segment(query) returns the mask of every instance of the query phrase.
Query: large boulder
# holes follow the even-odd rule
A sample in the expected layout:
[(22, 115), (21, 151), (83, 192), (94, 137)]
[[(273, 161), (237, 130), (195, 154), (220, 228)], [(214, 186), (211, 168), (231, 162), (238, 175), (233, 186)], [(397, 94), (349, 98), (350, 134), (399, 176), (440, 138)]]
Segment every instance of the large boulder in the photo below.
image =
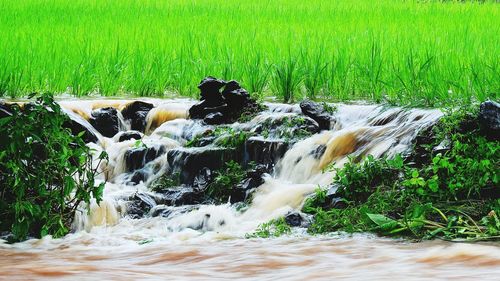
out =
[(151, 211), (151, 216), (154, 217), (161, 216), (159, 217), (168, 218), (178, 216), (178, 215), (190, 212), (196, 209), (198, 207), (194, 205), (193, 205), (171, 206), (173, 205), (168, 206), (168, 205), (161, 204), (154, 207)]
[(92, 111), (91, 116), (89, 121), (92, 126), (105, 137), (112, 137), (118, 133), (120, 129), (120, 121), (118, 116), (118, 112), (115, 108), (111, 107), (107, 107), (105, 108), (100, 108)]
[(227, 84), (224, 80), (218, 79), (210, 76), (203, 79), (198, 86), (198, 88), (200, 91), (200, 100), (206, 101), (206, 107), (214, 107), (219, 106), (225, 103), (223, 98), (219, 90)]
[(331, 125), (332, 117), (325, 109), (323, 105), (309, 100), (305, 100), (300, 103), (300, 107), (303, 114), (311, 118), (317, 122), (319, 126), (320, 130), (329, 130)]
[(231, 110), (239, 111), (243, 109), (250, 101), (250, 96), (248, 92), (240, 86), (238, 82), (234, 80), (227, 82), (227, 83), (222, 92), (222, 95), (225, 101)]
[(254, 162), (258, 164), (271, 165), (271, 166), (277, 163), (278, 160), (285, 154), (289, 147), (288, 143), (282, 140), (277, 140), (265, 139), (257, 137), (250, 137), (246, 142), (245, 146), (245, 150), (247, 154), (247, 158), (249, 162)]
[(231, 161), (242, 162), (243, 153), (242, 153), (241, 149), (235, 148), (209, 147), (204, 147), (200, 148), (192, 148), (188, 149), (182, 148), (169, 150), (167, 153), (167, 157), (171, 173), (180, 173), (180, 179), (182, 184), (193, 185), (195, 179), (204, 168), (214, 171), (222, 168), (226, 162)]
[(201, 204), (204, 200), (204, 196), (203, 192), (191, 186), (182, 185), (182, 186), (170, 188), (160, 191), (163, 196), (162, 203), (168, 206), (181, 206), (186, 205)]
[(189, 116), (194, 119), (204, 119), (205, 124), (217, 124), (230, 123), (236, 121), (243, 113), (256, 112), (263, 110), (255, 101), (251, 99), (249, 93), (239, 85), (237, 81), (232, 80), (228, 82), (212, 77), (207, 77), (202, 80), (198, 86), (200, 90), (200, 101), (189, 109)]
[(480, 108), (478, 119), (481, 131), (485, 136), (492, 140), (500, 140), (500, 104), (496, 102), (492, 101), (488, 101), (481, 103)]
[(124, 119), (129, 121), (131, 125), (131, 129), (139, 131), (144, 132), (146, 125), (146, 118), (150, 110), (154, 107), (153, 104), (141, 101), (135, 101), (126, 105), (124, 109), (121, 112)]
[(99, 139), (98, 139), (97, 135), (93, 132), (94, 128), (90, 128), (91, 126), (87, 121), (78, 116), (78, 117), (73, 115), (69, 115), (69, 120), (65, 122), (64, 122), (63, 126), (64, 128), (68, 128), (71, 132), (75, 136), (83, 132), (82, 139), (87, 143), (94, 142), (92, 143), (97, 143)]
[(140, 169), (153, 160), (162, 155), (166, 152), (165, 146), (153, 146), (151, 147), (142, 147), (132, 148), (126, 151), (124, 155), (125, 159), (126, 167), (126, 171), (131, 172)]

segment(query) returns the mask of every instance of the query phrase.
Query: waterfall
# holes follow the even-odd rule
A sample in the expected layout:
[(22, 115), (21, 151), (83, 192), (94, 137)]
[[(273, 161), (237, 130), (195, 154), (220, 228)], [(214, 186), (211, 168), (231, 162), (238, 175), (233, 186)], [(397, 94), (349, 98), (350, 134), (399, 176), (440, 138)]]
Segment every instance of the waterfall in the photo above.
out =
[[(330, 130), (325, 130), (288, 144), (287, 152), (278, 157), (273, 169), (263, 177), (263, 182), (253, 194), (251, 203), (243, 209), (238, 209), (239, 204), (190, 204), (177, 206), (169, 205), (164, 196), (149, 189), (151, 183), (160, 176), (181, 170), (191, 156), (216, 151), (217, 147), (213, 143), (203, 147), (189, 148), (183, 147), (194, 137), (215, 130), (217, 126), (204, 125), (202, 121), (188, 119), (187, 110), (192, 103), (184, 100), (149, 100), (155, 105), (146, 116), (145, 136), (140, 140), (132, 139), (119, 142), (117, 137), (107, 139), (94, 130), (100, 140), (98, 144), (90, 144), (97, 155), (103, 150), (109, 154), (109, 161), (100, 165), (102, 180), (107, 180), (102, 203), (90, 205), (90, 212), (78, 212), (74, 225), (77, 237), (80, 232), (99, 233), (103, 231), (125, 233), (134, 240), (155, 237), (163, 239), (194, 239), (198, 237), (240, 237), (253, 230), (260, 224), (284, 215), (293, 210), (300, 210), (305, 198), (317, 188), (327, 188), (334, 176), (334, 168), (341, 168), (350, 157), (359, 160), (370, 154), (376, 157), (391, 156), (409, 151), (413, 141), (419, 131), (433, 124), (442, 114), (439, 110), (393, 108), (371, 105), (357, 105), (337, 104)], [(296, 105), (267, 104), (267, 109), (248, 122), (229, 125), (235, 131), (258, 132), (261, 124), (273, 124), (302, 114)], [(92, 110), (104, 106), (115, 106), (120, 109), (127, 105), (126, 101), (114, 102), (87, 101), (81, 102), (61, 103), (69, 114), (78, 115), (84, 122)], [(265, 135), (261, 132), (252, 137), (262, 141), (280, 141), (280, 134), (271, 132)], [(144, 214), (133, 218), (129, 215), (131, 208), (145, 208)], [(133, 159), (140, 162), (134, 169), (127, 167), (127, 159), (135, 155)], [(192, 180), (178, 187), (178, 191), (191, 188)], [(207, 158), (209, 162), (222, 161), (213, 155)], [(139, 206), (129, 203), (139, 197)], [(121, 126), (119, 130), (130, 130), (129, 126)], [(249, 155), (241, 155), (240, 159), (247, 159)], [(128, 122), (121, 117), (122, 123)], [(238, 152), (244, 154), (249, 152), (245, 151)]]

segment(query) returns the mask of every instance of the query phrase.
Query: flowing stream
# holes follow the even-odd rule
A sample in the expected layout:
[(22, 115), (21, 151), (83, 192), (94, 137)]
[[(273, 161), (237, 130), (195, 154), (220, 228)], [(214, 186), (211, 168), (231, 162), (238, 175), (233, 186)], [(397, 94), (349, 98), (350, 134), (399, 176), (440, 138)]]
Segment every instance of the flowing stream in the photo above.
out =
[[(252, 148), (246, 146), (241, 153), (243, 161), (276, 154), (274, 168), (263, 176), (264, 182), (253, 192), (251, 204), (242, 208), (240, 204), (181, 204), (178, 198), (194, 184), (191, 176), (169, 196), (152, 191), (149, 187), (160, 176), (189, 168), (191, 158), (198, 159), (209, 151), (218, 151), (214, 144), (201, 147), (185, 148), (186, 144), (196, 136), (214, 128), (196, 120), (187, 119), (187, 111), (193, 102), (189, 100), (146, 100), (155, 106), (147, 115), (144, 138), (139, 142), (134, 139), (119, 142), (120, 133), (111, 138), (103, 136), (88, 123), (92, 110), (103, 107), (124, 108), (131, 101), (113, 100), (77, 100), (60, 102), (65, 111), (98, 136), (98, 142), (89, 144), (97, 156), (103, 149), (109, 154), (109, 161), (100, 165), (100, 180), (106, 180), (104, 199), (99, 205), (92, 203), (89, 213), (83, 210), (76, 216), (72, 233), (61, 239), (34, 239), (11, 245), (0, 242), (0, 279), (15, 280), (60, 278), (69, 280), (82, 279), (177, 279), (200, 280), (230, 278), (268, 280), (283, 279), (298, 280), (311, 279), (328, 280), (339, 278), (356, 280), (365, 279), (375, 280), (392, 278), (419, 279), (445, 279), (468, 280), (478, 277), (490, 280), (500, 277), (500, 253), (498, 244), (456, 244), (439, 241), (416, 243), (367, 235), (338, 234), (327, 236), (309, 236), (303, 228), (295, 228), (291, 235), (270, 239), (246, 239), (245, 234), (252, 232), (262, 223), (300, 209), (306, 197), (319, 187), (327, 188), (333, 177), (332, 167), (342, 167), (349, 157), (358, 158), (369, 154), (379, 157), (408, 152), (418, 132), (434, 123), (442, 114), (437, 110), (391, 108), (369, 105), (338, 105), (329, 130), (325, 130), (292, 143), (281, 156), (271, 150), (252, 156)], [(280, 142), (284, 136), (276, 133), (255, 133), (260, 125), (285, 118), (301, 116), (300, 108), (294, 105), (268, 104), (268, 109), (246, 123), (231, 124), (232, 130), (254, 132), (253, 140), (267, 145)], [(148, 161), (137, 166), (129, 160), (134, 150), (146, 151)], [(131, 124), (119, 114), (120, 131), (129, 131)], [(216, 162), (217, 153), (205, 159)]]

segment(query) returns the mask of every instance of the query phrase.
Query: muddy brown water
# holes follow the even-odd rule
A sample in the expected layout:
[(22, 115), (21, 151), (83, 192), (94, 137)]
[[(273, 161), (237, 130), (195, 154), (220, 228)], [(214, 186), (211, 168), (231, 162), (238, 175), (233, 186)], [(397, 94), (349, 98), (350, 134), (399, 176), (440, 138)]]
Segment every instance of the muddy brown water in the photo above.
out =
[(498, 244), (470, 244), (435, 241), (416, 243), (391, 239), (386, 239), (364, 235), (341, 237), (290, 237), (274, 239), (240, 239), (199, 243), (160, 243), (153, 242), (133, 247), (86, 247), (82, 245), (61, 245), (50, 250), (33, 248), (25, 249), (0, 248), (0, 280), (145, 280), (219, 280), (224, 279), (265, 280), (436, 280), (500, 280), (500, 248)]

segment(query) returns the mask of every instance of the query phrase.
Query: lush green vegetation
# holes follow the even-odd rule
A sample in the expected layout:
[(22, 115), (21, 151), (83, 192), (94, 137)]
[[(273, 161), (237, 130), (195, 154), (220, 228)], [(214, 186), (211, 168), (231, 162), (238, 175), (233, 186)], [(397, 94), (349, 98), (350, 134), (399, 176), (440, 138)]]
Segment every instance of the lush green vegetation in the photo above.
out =
[(246, 174), (246, 170), (238, 163), (234, 161), (228, 161), (222, 169), (216, 171), (216, 175), (213, 181), (208, 185), (207, 190), (207, 195), (214, 200), (219, 203), (227, 203), (231, 194), (233, 189), (244, 179)]
[(18, 97), (34, 91), (66, 92), (79, 96), (95, 92), (102, 95), (123, 95), (129, 93), (142, 96), (170, 96), (174, 93), (189, 96), (196, 95), (196, 82), (208, 75), (239, 80), (249, 91), (278, 97), (286, 101), (298, 100), (305, 96), (335, 100), (365, 99), (403, 104), (409, 103), (432, 106), (462, 100), (497, 98), (500, 91), (499, 60), (500, 6), (494, 1), (406, 1), (383, 0), (337, 1), (262, 0), (254, 1), (177, 0), (169, 1), (99, 0), (53, 1), (30, 0), (24, 1), (0, 0), (0, 96)]
[[(85, 144), (80, 135), (74, 137), (69, 130), (64, 128), (69, 120), (51, 95), (44, 94), (34, 102), (25, 105), (23, 110), (18, 106), (12, 106), (12, 116), (0, 118), (0, 232), (12, 232), (11, 240), (16, 241), (25, 239), (29, 236), (38, 237), (50, 234), (56, 237), (60, 237), (68, 233), (72, 221), (80, 203), (89, 203), (92, 197), (96, 198), (98, 203), (102, 195), (104, 184), (96, 185), (94, 178), (97, 173), (96, 169), (92, 165), (91, 151)], [(101, 161), (106, 158), (106, 154), (102, 153), (99, 157)]]
[(291, 227), (288, 225), (283, 217), (281, 217), (259, 225), (259, 227), (252, 233), (246, 235), (246, 238), (260, 238), (279, 237), (279, 236), (291, 233)]
[[(321, 233), (334, 231), (361, 232), (371, 231), (386, 235), (401, 235), (424, 239), (439, 237), (444, 239), (473, 241), (492, 239), (500, 239), (500, 209), (499, 186), (500, 146), (498, 141), (488, 140), (480, 134), (476, 120), (471, 118), (470, 110), (458, 110), (444, 117), (438, 125), (434, 127), (435, 141), (423, 147), (430, 158), (423, 163), (405, 163), (400, 156), (390, 159), (375, 159), (371, 157), (360, 163), (349, 162), (342, 168), (337, 170), (333, 183), (337, 188), (335, 195), (343, 205), (332, 206), (332, 198), (328, 198), (325, 190), (318, 189), (315, 195), (307, 200), (303, 208), (304, 212), (314, 214), (315, 220), (309, 229), (310, 233)], [(445, 152), (433, 153), (431, 149), (445, 139), (449, 141), (450, 147)]]

